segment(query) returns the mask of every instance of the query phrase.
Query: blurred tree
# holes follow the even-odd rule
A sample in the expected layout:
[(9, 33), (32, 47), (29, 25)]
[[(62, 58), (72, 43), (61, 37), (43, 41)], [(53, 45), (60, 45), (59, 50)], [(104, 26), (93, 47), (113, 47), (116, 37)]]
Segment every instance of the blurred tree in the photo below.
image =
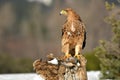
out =
[(28, 73), (33, 72), (33, 70), (32, 63), (33, 63), (32, 59), (28, 58), (14, 58), (11, 56), (7, 54), (0, 54), (0, 73), (25, 73), (30, 72)]
[[(101, 63), (100, 65), (101, 69), (102, 77), (100, 78), (105, 79), (111, 79), (120, 80), (120, 20), (118, 16), (120, 16), (119, 14), (113, 14), (111, 15), (106, 17), (105, 20), (106, 22), (112, 26), (113, 37), (112, 37), (111, 41), (105, 41), (101, 40), (100, 42), (100, 46), (95, 49), (96, 53), (96, 55), (99, 59)], [(112, 2), (112, 4), (109, 4), (107, 1), (105, 4), (106, 8), (108, 11), (112, 11), (115, 6)]]
[[(99, 67), (100, 62), (98, 58), (95, 56), (95, 52), (94, 51), (92, 52), (88, 52), (84, 54), (83, 54), (87, 60), (87, 64), (86, 67), (87, 71), (94, 70), (100, 70), (100, 65)], [(91, 66), (91, 64), (92, 64), (92, 65)]]
[[(62, 26), (60, 25), (64, 23), (64, 20), (59, 15), (60, 10), (66, 7), (70, 7), (74, 9), (80, 14), (87, 27), (87, 33), (89, 33), (89, 36), (87, 36), (87, 45), (84, 51), (89, 51), (93, 49), (97, 44), (98, 46), (98, 40), (102, 38), (108, 40), (110, 37), (111, 36), (110, 29), (107, 25), (103, 20), (103, 15), (104, 17), (106, 15), (106, 11), (103, 5), (104, 1), (105, 0), (76, 0), (78, 1), (70, 0), (53, 0), (52, 4), (49, 6), (47, 6), (40, 2), (30, 2), (30, 0), (0, 0), (0, 53), (7, 53), (16, 57), (21, 57), (25, 56), (33, 58), (40, 57), (44, 57), (45, 54), (50, 52), (59, 53), (60, 53), (60, 49), (61, 31)], [(88, 9), (88, 6), (90, 11), (86, 10)], [(91, 43), (92, 40), (95, 43)], [(102, 14), (98, 14), (101, 12), (102, 12)], [(98, 27), (96, 27), (100, 25), (102, 26)]]

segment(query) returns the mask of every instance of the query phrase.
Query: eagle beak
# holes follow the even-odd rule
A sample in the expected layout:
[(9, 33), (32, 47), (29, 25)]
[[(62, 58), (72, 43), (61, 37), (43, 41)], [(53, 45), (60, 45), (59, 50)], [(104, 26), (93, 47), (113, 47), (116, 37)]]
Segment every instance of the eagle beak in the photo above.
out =
[(68, 13), (64, 10), (61, 10), (60, 15), (63, 15), (61, 14), (65, 15)]
[(58, 14), (62, 15), (64, 13), (62, 11)]

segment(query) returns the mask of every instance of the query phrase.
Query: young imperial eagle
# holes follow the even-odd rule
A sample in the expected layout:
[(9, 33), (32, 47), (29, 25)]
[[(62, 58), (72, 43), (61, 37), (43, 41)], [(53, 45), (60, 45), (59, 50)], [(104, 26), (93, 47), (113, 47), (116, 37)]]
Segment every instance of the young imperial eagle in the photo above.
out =
[(68, 18), (67, 19), (62, 28), (62, 52), (65, 53), (65, 58), (69, 58), (71, 56), (78, 57), (82, 50), (85, 46), (86, 42), (86, 33), (85, 26), (80, 17), (77, 13), (70, 8), (68, 8), (63, 10), (59, 13), (62, 15), (64, 15)]

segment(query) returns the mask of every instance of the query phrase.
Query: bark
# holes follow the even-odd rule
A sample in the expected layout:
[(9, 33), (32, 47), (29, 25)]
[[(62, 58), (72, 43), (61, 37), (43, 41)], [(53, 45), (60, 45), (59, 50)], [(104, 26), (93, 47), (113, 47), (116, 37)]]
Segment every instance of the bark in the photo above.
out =
[[(34, 69), (38, 75), (39, 75), (43, 76), (45, 80), (87, 80), (86, 65), (86, 60), (84, 56), (80, 55), (80, 56), (79, 60), (78, 58), (71, 57), (67, 59), (59, 58), (52, 57), (54, 56), (50, 54), (51, 55), (46, 56), (48, 57), (48, 60), (44, 61), (40, 60), (41, 59), (36, 60), (33, 64)], [(58, 63), (56, 65), (55, 63), (55, 59)], [(52, 64), (52, 60), (54, 60), (53, 62)]]

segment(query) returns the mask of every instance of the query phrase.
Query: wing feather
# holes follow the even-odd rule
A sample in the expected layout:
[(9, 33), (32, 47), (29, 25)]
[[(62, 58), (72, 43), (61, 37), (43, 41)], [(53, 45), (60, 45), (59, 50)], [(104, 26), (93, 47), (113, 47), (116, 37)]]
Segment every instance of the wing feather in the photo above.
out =
[(84, 41), (83, 39), (82, 49), (84, 49), (86, 45), (86, 33), (85, 24), (81, 21), (83, 31)]
[(83, 50), (86, 44), (86, 30), (84, 34), (84, 39), (82, 47)]

